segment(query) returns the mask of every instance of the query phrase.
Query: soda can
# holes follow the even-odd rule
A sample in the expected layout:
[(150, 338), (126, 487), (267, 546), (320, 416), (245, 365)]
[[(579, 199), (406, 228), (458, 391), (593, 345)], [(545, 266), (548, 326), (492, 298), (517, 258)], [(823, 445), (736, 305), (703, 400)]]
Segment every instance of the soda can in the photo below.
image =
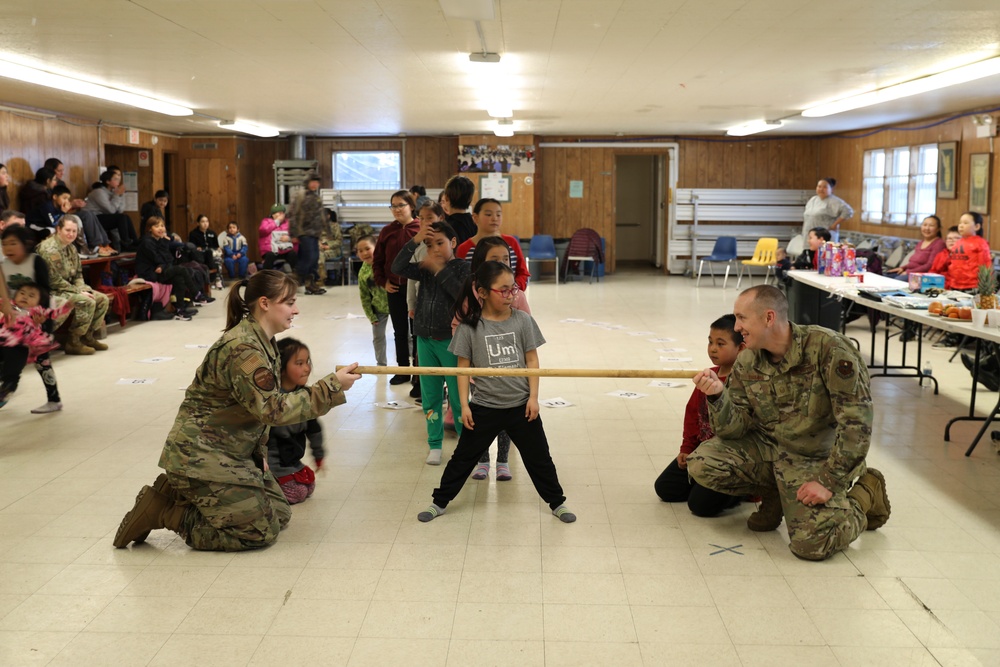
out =
[(856, 257), (856, 268), (858, 274), (867, 272), (868, 257)]
[(831, 255), (831, 260), (829, 268), (829, 275), (834, 276), (842, 276), (844, 263), (843, 262), (844, 257), (843, 248), (838, 245), (834, 244)]
[(852, 246), (844, 246), (843, 271), (846, 274), (853, 273), (856, 266), (856, 249)]

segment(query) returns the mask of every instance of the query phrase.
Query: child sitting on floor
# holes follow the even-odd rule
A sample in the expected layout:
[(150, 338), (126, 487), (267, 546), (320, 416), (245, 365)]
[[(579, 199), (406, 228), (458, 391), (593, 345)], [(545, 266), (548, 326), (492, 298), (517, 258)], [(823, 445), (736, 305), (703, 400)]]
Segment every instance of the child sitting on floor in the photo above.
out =
[[(58, 308), (48, 308), (49, 296), (47, 290), (33, 282), (26, 282), (19, 287), (12, 298), (14, 322), (0, 322), (0, 356), (3, 368), (3, 381), (0, 385), (0, 407), (4, 406), (17, 388), (21, 372), (27, 363), (37, 363), (38, 359), (44, 356), (44, 361), (49, 361), (46, 353), (59, 347), (52, 335), (45, 328), (45, 323), (66, 315), (74, 308), (71, 302), (65, 302)], [(60, 403), (58, 408), (45, 409), (44, 413), (55, 411), (62, 408)], [(55, 382), (53, 374), (51, 382), (54, 388)], [(47, 407), (43, 406), (37, 413)], [(50, 365), (46, 370), (51, 371)]]
[[(740, 498), (704, 488), (689, 478), (687, 471), (687, 457), (703, 442), (714, 436), (709, 420), (706, 395), (696, 387), (687, 404), (685, 411), (682, 443), (680, 452), (657, 479), (654, 485), (657, 495), (665, 502), (687, 502), (691, 513), (701, 517), (714, 517), (724, 510), (739, 505)], [(735, 330), (735, 315), (726, 314), (711, 324), (708, 345), (708, 355), (714, 365), (713, 369), (724, 383), (739, 354), (745, 347), (742, 335)]]
[[(271, 427), (268, 443), (268, 466), (281, 488), (289, 504), (301, 503), (315, 491), (315, 475), (313, 470), (301, 461), (305, 454), (307, 439), (314, 459), (317, 471), (321, 469), (324, 456), (322, 429), (317, 419), (311, 419), (303, 423)], [(298, 391), (307, 384), (312, 366), (308, 347), (296, 338), (285, 338), (278, 342), (281, 365), (281, 389), (285, 392)]]

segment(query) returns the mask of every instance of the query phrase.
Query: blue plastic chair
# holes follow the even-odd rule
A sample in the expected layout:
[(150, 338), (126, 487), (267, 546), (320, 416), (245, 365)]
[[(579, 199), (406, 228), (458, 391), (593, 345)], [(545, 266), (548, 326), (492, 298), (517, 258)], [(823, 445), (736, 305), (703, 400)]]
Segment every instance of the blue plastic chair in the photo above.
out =
[(556, 282), (558, 285), (558, 275), (559, 271), (558, 262), (558, 257), (555, 249), (554, 240), (551, 235), (536, 234), (531, 237), (527, 259), (530, 271), (531, 262), (536, 261), (552, 261), (555, 269)]
[(729, 274), (732, 266), (737, 257), (737, 241), (735, 237), (728, 236), (724, 236), (717, 239), (710, 255), (701, 258), (696, 285), (699, 286), (705, 262), (709, 262), (710, 273), (713, 280), (713, 287), (715, 284), (715, 276), (712, 267), (712, 263), (721, 262), (726, 262), (726, 270), (723, 287), (725, 290), (727, 283)]

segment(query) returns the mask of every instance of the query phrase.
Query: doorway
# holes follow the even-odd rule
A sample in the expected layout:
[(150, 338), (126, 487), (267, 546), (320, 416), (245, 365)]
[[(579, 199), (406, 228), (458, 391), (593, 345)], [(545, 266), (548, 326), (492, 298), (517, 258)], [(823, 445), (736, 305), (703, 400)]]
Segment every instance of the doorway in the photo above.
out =
[(662, 234), (661, 211), (664, 156), (653, 154), (620, 154), (615, 156), (615, 236), (616, 262), (624, 262), (644, 266), (660, 266), (662, 262), (660, 250)]

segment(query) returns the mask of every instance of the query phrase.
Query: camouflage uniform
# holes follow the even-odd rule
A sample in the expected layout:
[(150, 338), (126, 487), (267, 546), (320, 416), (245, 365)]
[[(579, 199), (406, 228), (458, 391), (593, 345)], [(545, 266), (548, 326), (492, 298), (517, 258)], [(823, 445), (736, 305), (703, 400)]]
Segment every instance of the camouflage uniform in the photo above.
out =
[[(72, 245), (63, 246), (56, 235), (51, 235), (37, 246), (36, 253), (44, 259), (49, 269), (50, 291), (52, 295), (61, 297), (73, 303), (73, 322), (70, 334), (84, 336), (97, 330), (102, 325), (110, 303), (108, 296), (101, 292), (94, 290), (84, 282), (82, 275), (82, 265), (76, 248)], [(62, 322), (58, 321), (57, 326)]]
[[(873, 410), (867, 367), (854, 347), (843, 335), (821, 327), (790, 324), (793, 344), (779, 364), (773, 364), (765, 351), (745, 351), (739, 356), (723, 392), (708, 402), (710, 420), (717, 436), (701, 444), (688, 458), (689, 475), (702, 486), (733, 495), (756, 494), (762, 488), (777, 488), (789, 532), (791, 551), (803, 559), (822, 560), (851, 543), (867, 526), (866, 515), (855, 500), (846, 496), (854, 480), (866, 472), (865, 458), (870, 444)], [(808, 481), (817, 481), (834, 494), (825, 505), (810, 507), (796, 500), (797, 489)]]
[(333, 373), (302, 391), (287, 393), (280, 391), (280, 362), (276, 345), (255, 321), (248, 318), (226, 333), (209, 350), (186, 394), (158, 462), (166, 470), (171, 486), (193, 505), (185, 511), (180, 532), (192, 549), (238, 551), (271, 545), (290, 518), (290, 508), (273, 474), (263, 470), (270, 426), (300, 423), (327, 413), (332, 408), (347, 401)]
[(322, 235), (320, 239), (320, 244), (326, 243), (328, 248), (324, 250), (321, 244), (318, 267), (318, 273), (321, 281), (326, 282), (328, 277), (326, 265), (327, 262), (342, 259), (343, 255), (343, 244), (342, 231), (339, 223), (331, 222), (329, 232)]

